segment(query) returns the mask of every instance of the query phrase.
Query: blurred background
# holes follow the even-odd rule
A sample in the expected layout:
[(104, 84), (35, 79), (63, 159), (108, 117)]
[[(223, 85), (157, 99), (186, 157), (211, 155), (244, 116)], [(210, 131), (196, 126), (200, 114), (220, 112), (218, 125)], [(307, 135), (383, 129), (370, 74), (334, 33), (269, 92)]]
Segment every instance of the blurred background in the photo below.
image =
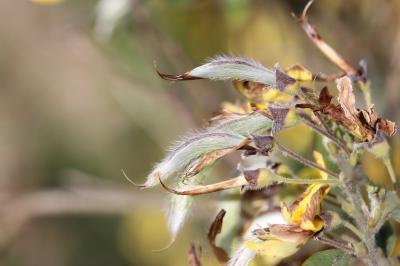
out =
[[(162, 72), (173, 74), (186, 71), (200, 64), (207, 58), (220, 54), (230, 54), (251, 57), (271, 68), (277, 61), (284, 68), (298, 62), (315, 72), (336, 73), (337, 69), (313, 46), (291, 15), (301, 12), (307, 1), (293, 0), (258, 1), (244, 0), (150, 0), (146, 1), (134, 0), (0, 0), (0, 265), (76, 266), (135, 265), (185, 265), (190, 241), (203, 246), (203, 255), (210, 265), (214, 264), (206, 239), (208, 227), (217, 211), (213, 203), (217, 196), (200, 197), (175, 245), (161, 254), (150, 251), (165, 246), (169, 240), (164, 217), (167, 194), (158, 188), (145, 191), (137, 189), (124, 179), (121, 168), (136, 182), (143, 181), (155, 162), (162, 158), (166, 147), (189, 129), (198, 128), (226, 101), (236, 102), (240, 97), (229, 83), (200, 81), (173, 83), (160, 80), (153, 68), (155, 63)], [(373, 100), (378, 113), (400, 123), (400, 1), (316, 0), (308, 15), (323, 37), (355, 67), (363, 57), (369, 62), (369, 76), (372, 82)], [(315, 138), (306, 128), (286, 132), (288, 145), (306, 156)], [(370, 155), (364, 157), (367, 173), (376, 183), (385, 183), (387, 179), (386, 169)], [(396, 171), (400, 173), (400, 139), (396, 136), (390, 140), (394, 145), (393, 155)], [(217, 167), (222, 174), (234, 164), (228, 162)]]

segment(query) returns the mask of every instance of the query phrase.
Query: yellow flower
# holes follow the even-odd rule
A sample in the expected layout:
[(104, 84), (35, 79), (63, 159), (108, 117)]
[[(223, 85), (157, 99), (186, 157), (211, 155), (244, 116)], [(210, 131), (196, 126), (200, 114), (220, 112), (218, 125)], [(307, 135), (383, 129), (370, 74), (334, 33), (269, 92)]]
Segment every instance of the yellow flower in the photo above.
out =
[(299, 81), (312, 81), (313, 77), (311, 71), (310, 71), (303, 66), (296, 64), (286, 69), (286, 74), (290, 77), (295, 79)]
[[(287, 224), (271, 224), (268, 228), (255, 230), (254, 233), (255, 238), (251, 239), (246, 242), (246, 247), (257, 254), (262, 255), (265, 265), (276, 265), (283, 259), (292, 255), (298, 251), (315, 233), (321, 231), (325, 223), (319, 215), (321, 211), (321, 204), (324, 197), (330, 190), (329, 184), (312, 184), (296, 199), (290, 207), (283, 204), (281, 210), (282, 215)], [(314, 159), (321, 167), (325, 168), (325, 164), (322, 155), (315, 151), (314, 154)], [(321, 179), (327, 179), (328, 175), (324, 172), (320, 171), (320, 175)]]
[[(322, 229), (324, 224), (322, 219), (318, 215), (320, 212), (320, 206), (324, 196), (329, 193), (330, 187), (325, 184), (314, 184), (309, 186), (303, 194), (294, 202), (290, 208), (283, 204), (282, 205), (282, 214), (285, 219), (288, 223), (295, 224), (299, 225), (302, 229), (311, 231), (316, 232)], [(325, 168), (325, 163), (322, 156), (318, 151), (314, 151), (313, 155), (316, 162), (323, 168)], [(319, 171), (321, 179), (327, 179), (328, 175), (324, 171)]]
[(256, 103), (246, 102), (243, 104), (237, 105), (239, 104), (235, 104), (228, 102), (224, 102), (222, 105), (222, 113), (237, 114), (250, 114), (254, 112), (256, 110), (263, 110), (268, 109), (266, 105), (260, 103)]
[(290, 94), (283, 92), (276, 88), (262, 84), (254, 82), (248, 81), (234, 81), (233, 83), (238, 92), (248, 99), (253, 101), (265, 103), (281, 103), (286, 104), (292, 101), (294, 96)]

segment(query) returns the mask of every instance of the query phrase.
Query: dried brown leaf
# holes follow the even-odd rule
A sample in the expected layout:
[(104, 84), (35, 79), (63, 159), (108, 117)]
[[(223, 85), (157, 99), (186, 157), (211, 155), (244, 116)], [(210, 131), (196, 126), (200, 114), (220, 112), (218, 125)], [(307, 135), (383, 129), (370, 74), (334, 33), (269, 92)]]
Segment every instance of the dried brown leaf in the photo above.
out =
[(326, 107), (331, 103), (332, 97), (329, 93), (327, 86), (323, 87), (321, 91), (319, 96), (319, 100), (320, 108), (322, 108)]
[(272, 117), (273, 123), (272, 130), (273, 134), (281, 130), (285, 127), (285, 122), (287, 117), (290, 110), (288, 107), (276, 106), (272, 105), (267, 109), (269, 110)]
[(375, 122), (376, 124), (378, 118), (376, 113), (372, 106), (369, 110), (367, 110), (361, 109), (359, 114), (359, 118), (361, 122), (361, 123), (371, 125), (375, 125)]
[(264, 155), (268, 155), (270, 151), (273, 147), (274, 141), (274, 137), (272, 136), (267, 136), (253, 135), (251, 138), (257, 151), (261, 154)]
[(276, 86), (280, 91), (284, 91), (286, 87), (295, 83), (297, 81), (283, 72), (278, 68), (276, 68), (276, 73), (275, 71), (276, 79)]
[(228, 154), (237, 150), (241, 147), (246, 143), (246, 145), (248, 141), (244, 141), (246, 142), (236, 147), (223, 149), (212, 151), (206, 154), (199, 160), (194, 164), (184, 173), (183, 177), (186, 178), (192, 177), (200, 172), (205, 168), (213, 163), (218, 159)]
[(216, 239), (217, 235), (221, 232), (223, 221), (223, 219), (226, 213), (226, 211), (222, 209), (217, 215), (211, 225), (209, 229), (208, 235), (208, 239), (211, 246), (214, 254), (220, 263), (223, 264), (229, 261), (229, 257), (226, 251), (222, 248), (217, 246), (216, 243)]
[(165, 80), (172, 81), (179, 81), (188, 80), (192, 80), (203, 79), (199, 77), (195, 77), (191, 76), (187, 73), (185, 73), (177, 75), (165, 74), (160, 72), (156, 69), (157, 74), (163, 79)]
[(160, 178), (159, 181), (160, 183), (164, 189), (171, 193), (179, 195), (188, 195), (192, 196), (206, 194), (210, 193), (229, 189), (239, 187), (246, 185), (247, 185), (247, 181), (245, 177), (241, 174), (240, 176), (224, 181), (212, 184), (206, 185), (197, 186), (195, 187), (183, 190), (178, 190), (168, 187)]
[(357, 71), (346, 62), (343, 57), (336, 52), (331, 46), (324, 41), (314, 26), (310, 24), (306, 15), (309, 8), (313, 1), (310, 1), (308, 5), (305, 7), (301, 16), (297, 18), (303, 29), (307, 35), (317, 48), (319, 48), (322, 53), (327, 57), (342, 70), (346, 73), (350, 75), (356, 75)]
[(304, 230), (298, 225), (294, 224), (271, 224), (269, 227), (269, 233), (279, 239), (285, 241), (300, 243), (304, 241), (310, 237), (314, 232), (310, 231)]
[(382, 118), (378, 118), (377, 120), (377, 124), (378, 124), (381, 131), (388, 136), (393, 136), (397, 131), (397, 127), (395, 123), (389, 120), (386, 120)]
[(357, 118), (358, 112), (356, 108), (355, 107), (355, 95), (354, 97), (352, 82), (349, 77), (345, 76), (337, 80), (337, 88), (339, 92), (338, 99), (340, 105), (344, 113), (345, 117), (351, 120), (356, 120)]
[(257, 186), (257, 181), (259, 177), (260, 171), (260, 169), (257, 169), (253, 170), (247, 170), (243, 173), (245, 178), (250, 186)]

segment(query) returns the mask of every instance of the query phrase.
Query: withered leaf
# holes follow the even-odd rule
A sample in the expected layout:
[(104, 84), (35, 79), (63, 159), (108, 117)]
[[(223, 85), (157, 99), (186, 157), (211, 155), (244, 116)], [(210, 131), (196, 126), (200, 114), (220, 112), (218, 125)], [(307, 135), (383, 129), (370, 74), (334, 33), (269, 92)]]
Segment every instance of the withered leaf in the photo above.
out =
[(209, 229), (208, 235), (208, 239), (211, 246), (214, 254), (220, 263), (223, 264), (229, 261), (229, 257), (226, 251), (222, 248), (217, 246), (216, 243), (216, 239), (217, 235), (221, 232), (223, 221), (224, 215), (225, 217), (226, 212), (223, 208), (217, 215), (211, 225)]
[(296, 108), (308, 108), (316, 112), (320, 112), (326, 115), (333, 120), (339, 123), (348, 129), (354, 135), (362, 141), (371, 141), (374, 137), (376, 133), (376, 127), (378, 124), (382, 131), (385, 135), (392, 136), (397, 130), (395, 123), (377, 116), (377, 115), (372, 106), (369, 110), (361, 109), (356, 109), (354, 105), (355, 101), (351, 81), (348, 77), (343, 77), (338, 81), (339, 99), (340, 105), (335, 105), (331, 103), (332, 97), (329, 93), (327, 88), (325, 86), (321, 91), (319, 97), (319, 104), (314, 104), (306, 103), (296, 104)]
[(167, 74), (159, 72), (156, 68), (157, 75), (158, 74), (162, 79), (170, 81), (176, 81), (191, 80), (195, 80), (202, 79), (201, 77), (197, 77), (191, 76), (187, 72), (182, 74), (176, 75)]
[(261, 154), (267, 156), (272, 148), (273, 148), (274, 141), (274, 137), (272, 136), (267, 136), (253, 135), (251, 138), (257, 151)]
[(346, 76), (341, 78), (337, 79), (337, 88), (339, 92), (338, 99), (340, 105), (344, 113), (345, 117), (351, 120), (352, 120), (356, 119), (358, 112), (356, 108), (355, 107), (355, 95), (354, 97), (352, 82), (349, 77)]
[(388, 136), (393, 136), (397, 131), (397, 127), (395, 123), (391, 121), (383, 119), (384, 118), (378, 118), (377, 121), (377, 123), (382, 132)]
[(332, 98), (332, 97), (329, 93), (327, 86), (323, 87), (320, 93), (319, 98), (319, 103), (321, 108), (327, 107), (331, 102)]
[(245, 170), (243, 173), (245, 178), (250, 186), (257, 186), (257, 181), (259, 177), (260, 171), (259, 169), (254, 169), (256, 170)]
[(296, 108), (306, 109), (306, 108), (310, 109), (315, 112), (318, 111), (322, 111), (320, 107), (319, 106), (319, 105), (307, 103), (300, 103), (295, 105)]
[(188, 195), (192, 196), (206, 194), (219, 191), (243, 186), (247, 184), (248, 183), (246, 179), (243, 175), (240, 175), (236, 177), (225, 181), (218, 182), (213, 184), (205, 185), (198, 185), (194, 187), (185, 189), (183, 190), (177, 190), (173, 188), (168, 187), (160, 178), (159, 181), (163, 188), (169, 192), (178, 195)]
[(197, 254), (196, 248), (194, 244), (192, 243), (191, 242), (188, 254), (188, 262), (189, 266), (199, 266), (203, 265), (201, 263), (200, 257), (201, 255), (201, 247), (199, 247), (199, 252), (200, 254)]
[(286, 117), (288, 112), (289, 112), (289, 108), (285, 107), (277, 106), (270, 106), (269, 109), (270, 112), (274, 121), (281, 123), (283, 123)]
[(314, 26), (310, 24), (306, 15), (309, 8), (314, 1), (310, 1), (306, 6), (303, 11), (302, 15), (298, 19), (298, 20), (306, 34), (315, 45), (315, 46), (319, 48), (321, 52), (331, 60), (335, 64), (346, 73), (350, 75), (355, 75), (356, 71), (345, 61), (343, 57), (336, 52), (329, 44), (324, 41)]
[(269, 233), (277, 238), (281, 240), (292, 242), (300, 243), (304, 241), (310, 237), (314, 232), (305, 230), (300, 227), (299, 225), (293, 224), (271, 224), (269, 227)]
[(275, 133), (281, 130), (285, 127), (285, 121), (290, 109), (286, 107), (270, 105), (268, 109), (269, 110), (273, 120), (273, 125), (272, 129), (273, 133)]
[(213, 163), (218, 159), (224, 156), (237, 150), (250, 141), (246, 140), (244, 142), (239, 145), (235, 147), (223, 149), (212, 151), (206, 154), (201, 158), (193, 164), (184, 172), (183, 177), (184, 178), (188, 178), (193, 176), (197, 174), (203, 170), (205, 168)]
[(362, 123), (370, 125), (375, 125), (376, 122), (378, 118), (376, 113), (373, 107), (372, 107), (368, 110), (361, 109), (359, 114), (359, 118)]

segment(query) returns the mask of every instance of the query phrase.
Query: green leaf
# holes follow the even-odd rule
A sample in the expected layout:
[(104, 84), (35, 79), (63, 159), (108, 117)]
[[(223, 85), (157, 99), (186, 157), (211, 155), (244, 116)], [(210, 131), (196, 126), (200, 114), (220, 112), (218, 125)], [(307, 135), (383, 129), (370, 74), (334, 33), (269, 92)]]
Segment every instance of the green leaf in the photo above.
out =
[(313, 266), (330, 265), (341, 266), (345, 266), (349, 265), (349, 263), (351, 256), (338, 249), (328, 249), (330, 250), (326, 250), (318, 252), (314, 254), (305, 261), (302, 265), (303, 266)]

